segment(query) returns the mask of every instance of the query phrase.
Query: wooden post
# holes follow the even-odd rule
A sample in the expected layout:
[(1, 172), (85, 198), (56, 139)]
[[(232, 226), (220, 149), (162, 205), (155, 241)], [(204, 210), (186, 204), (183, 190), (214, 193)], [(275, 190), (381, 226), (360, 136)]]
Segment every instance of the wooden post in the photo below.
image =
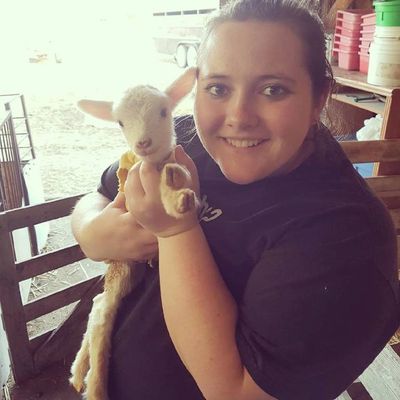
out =
[(12, 244), (11, 233), (8, 228), (7, 217), (6, 213), (0, 213), (0, 301), (4, 326), (8, 341), (11, 364), (15, 382), (19, 383), (27, 379), (35, 374), (35, 370), (33, 362), (33, 357), (30, 348), (22, 301), (20, 293), (19, 284), (16, 272), (14, 256), (14, 252)]
[[(380, 139), (391, 139), (400, 137), (400, 88), (395, 88), (390, 95), (386, 97), (386, 104), (383, 117), (383, 122), (381, 130), (383, 137)], [(378, 164), (376, 175), (387, 175), (398, 174), (400, 170), (400, 161), (395, 163), (388, 164), (382, 163)]]

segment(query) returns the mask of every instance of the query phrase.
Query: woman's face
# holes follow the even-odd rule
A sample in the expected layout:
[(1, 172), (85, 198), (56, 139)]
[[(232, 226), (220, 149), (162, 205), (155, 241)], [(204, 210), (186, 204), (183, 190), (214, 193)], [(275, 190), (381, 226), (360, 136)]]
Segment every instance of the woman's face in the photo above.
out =
[(287, 25), (280, 23), (269, 23), (250, 20), (242, 22), (225, 22), (218, 26), (209, 37), (205, 46), (200, 61), (195, 103), (195, 117), (198, 133), (205, 148), (218, 165), (226, 178), (235, 183), (242, 184), (250, 183), (271, 175), (285, 173), (297, 167), (310, 151), (309, 147), (303, 143), (311, 125), (318, 120), (321, 106), (314, 101), (312, 93), (312, 83), (305, 65), (303, 45), (300, 40)]

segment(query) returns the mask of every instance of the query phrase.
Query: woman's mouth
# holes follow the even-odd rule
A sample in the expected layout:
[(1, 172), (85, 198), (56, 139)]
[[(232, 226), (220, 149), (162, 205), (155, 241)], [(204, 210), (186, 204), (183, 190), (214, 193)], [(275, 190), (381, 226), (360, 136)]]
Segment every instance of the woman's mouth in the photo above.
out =
[(255, 147), (266, 141), (266, 139), (238, 139), (226, 138), (222, 138), (225, 142), (234, 147), (239, 148), (248, 148)]

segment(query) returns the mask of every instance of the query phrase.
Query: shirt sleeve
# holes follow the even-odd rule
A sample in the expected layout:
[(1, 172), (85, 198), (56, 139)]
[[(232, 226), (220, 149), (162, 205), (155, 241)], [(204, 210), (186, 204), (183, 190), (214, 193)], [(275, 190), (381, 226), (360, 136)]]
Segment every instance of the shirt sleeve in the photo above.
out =
[(117, 172), (119, 163), (117, 160), (103, 171), (100, 182), (98, 186), (97, 191), (112, 201), (116, 197), (118, 190), (118, 183)]
[[(240, 306), (240, 316), (237, 331), (237, 342), (243, 363), (257, 384), (271, 395), (281, 400), (314, 400), (333, 399), (340, 395), (362, 372), (372, 361), (384, 346), (399, 324), (399, 311), (390, 284), (374, 263), (377, 252), (386, 252), (391, 249), (377, 237), (372, 237), (370, 228), (355, 215), (335, 215), (334, 221), (326, 216), (290, 232), (278, 245), (265, 251), (249, 277)], [(391, 261), (395, 265), (395, 251)]]

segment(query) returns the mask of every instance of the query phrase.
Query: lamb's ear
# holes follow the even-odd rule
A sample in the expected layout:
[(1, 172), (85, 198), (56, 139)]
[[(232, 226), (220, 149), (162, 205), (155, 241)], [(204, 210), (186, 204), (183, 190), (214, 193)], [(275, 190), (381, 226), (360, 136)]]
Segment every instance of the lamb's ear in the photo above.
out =
[(180, 100), (188, 94), (189, 94), (193, 87), (195, 83), (197, 75), (197, 68), (193, 67), (189, 68), (166, 89), (165, 92), (168, 95), (172, 102), (172, 106), (175, 107)]
[(112, 109), (113, 103), (111, 102), (83, 99), (78, 101), (77, 106), (80, 110), (96, 118), (109, 121), (114, 121), (112, 114)]

